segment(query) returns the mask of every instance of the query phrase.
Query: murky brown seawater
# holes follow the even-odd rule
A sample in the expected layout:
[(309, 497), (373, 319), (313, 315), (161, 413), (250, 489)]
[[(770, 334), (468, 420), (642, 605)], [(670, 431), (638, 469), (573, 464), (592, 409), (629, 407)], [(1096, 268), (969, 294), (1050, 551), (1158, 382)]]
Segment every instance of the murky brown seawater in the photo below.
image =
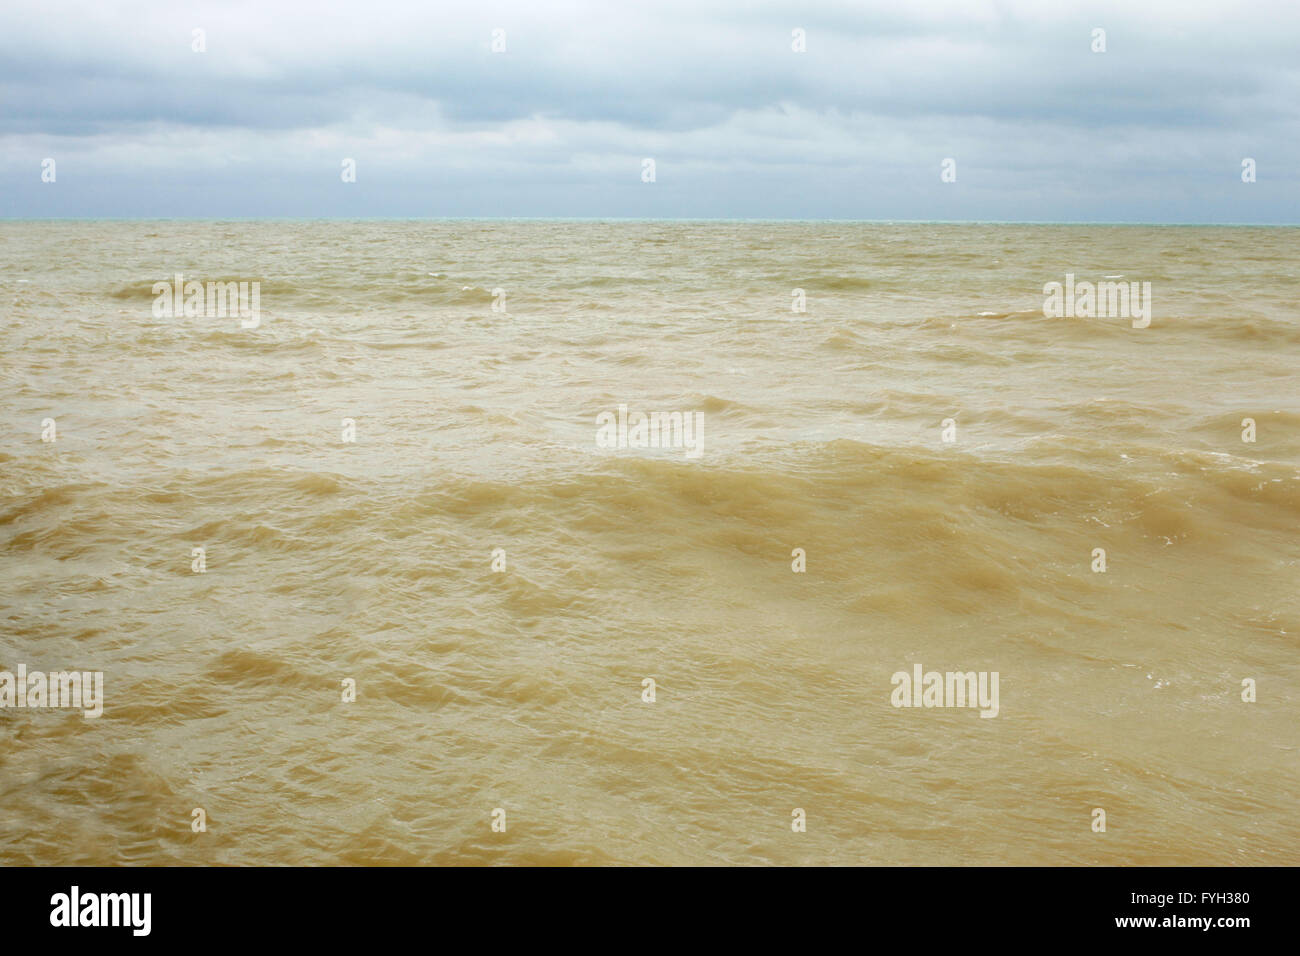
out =
[[(666, 863), (1298, 864), (1300, 528), (1300, 234), (1295, 229), (543, 222), (9, 222), (1, 223), (0, 668), (103, 671), (104, 715), (0, 708), (0, 862), (7, 864)], [(1155, 318), (1142, 330), (1121, 318), (1044, 319), (1042, 286), (1070, 274), (1151, 282)], [(229, 318), (155, 318), (152, 285), (174, 275), (260, 282), (260, 327)], [(928, 669), (999, 672), (1000, 712), (892, 707), (891, 674)], [(700, 451), (597, 448), (596, 417), (618, 408), (703, 414)], [(208, 832), (191, 832), (193, 808), (207, 811)], [(793, 808), (807, 811), (807, 833), (791, 832)], [(807, 313), (791, 313), (792, 289), (805, 290)], [(1242, 442), (1242, 418), (1255, 419), (1258, 440)], [(506, 809), (506, 833), (491, 830), (493, 808)], [(1257, 681), (1257, 702), (1241, 701), (1244, 678)], [(805, 549), (807, 572), (792, 573), (793, 549)], [(1091, 832), (1096, 807), (1107, 811), (1107, 832)]]

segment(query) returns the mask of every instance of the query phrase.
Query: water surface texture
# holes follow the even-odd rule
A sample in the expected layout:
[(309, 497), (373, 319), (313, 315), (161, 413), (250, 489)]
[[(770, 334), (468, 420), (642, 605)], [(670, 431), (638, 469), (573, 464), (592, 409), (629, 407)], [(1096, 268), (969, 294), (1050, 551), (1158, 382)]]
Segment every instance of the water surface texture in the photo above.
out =
[[(0, 710), (0, 864), (834, 863), (839, 864), (1297, 864), (1300, 499), (1300, 234), (1295, 229), (655, 222), (8, 222), (0, 224), (0, 668), (103, 671), (106, 702), (98, 720), (67, 710)], [(1044, 318), (1043, 285), (1067, 275), (1151, 283), (1150, 327), (1121, 318)], [(913, 668), (1000, 674), (1000, 711), (893, 707), (891, 675)], [(232, 317), (154, 316), (154, 282), (184, 279), (259, 282), (259, 326)], [(700, 450), (597, 447), (596, 416), (619, 408), (701, 415)], [(807, 833), (792, 832), (793, 809), (807, 812)]]

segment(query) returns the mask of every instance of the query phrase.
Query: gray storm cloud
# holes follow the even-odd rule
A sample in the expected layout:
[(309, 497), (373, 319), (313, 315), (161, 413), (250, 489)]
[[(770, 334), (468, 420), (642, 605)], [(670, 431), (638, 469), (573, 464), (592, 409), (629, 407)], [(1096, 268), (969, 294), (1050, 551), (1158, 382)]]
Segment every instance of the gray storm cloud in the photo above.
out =
[[(599, 216), (1295, 222), (1300, 211), (1300, 65), (1300, 9), (1288, 4), (1227, 5), (1065, 3), (723, 4), (198, 4), (83, 2), (9, 7), (0, 13), (0, 175), (4, 216)], [(1243, 157), (1257, 160), (1258, 182), (1245, 186), (1239, 174)], [(356, 159), (357, 183), (340, 183), (342, 159)], [(956, 160), (957, 182), (940, 183), (940, 163)], [(644, 157), (657, 161), (654, 185), (639, 178)], [(57, 182), (41, 182), (42, 160), (57, 162)], [(794, 29), (806, 31), (807, 52), (791, 50)], [(1106, 53), (1091, 50), (1096, 27), (1106, 31)], [(192, 50), (195, 29), (204, 30), (205, 52)], [(492, 51), (494, 30), (504, 30), (504, 52)]]

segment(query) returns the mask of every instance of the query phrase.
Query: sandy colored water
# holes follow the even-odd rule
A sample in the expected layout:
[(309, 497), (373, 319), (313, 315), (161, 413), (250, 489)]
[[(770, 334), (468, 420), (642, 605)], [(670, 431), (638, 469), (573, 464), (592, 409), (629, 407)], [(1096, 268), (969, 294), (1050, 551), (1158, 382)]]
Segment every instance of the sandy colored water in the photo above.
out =
[[(839, 864), (1297, 864), (1300, 454), (1298, 231), (1292, 229), (617, 222), (9, 222), (1, 223), (0, 668), (103, 671), (105, 713), (0, 708), (0, 863), (13, 864), (835, 863)], [(1066, 277), (1151, 282), (1153, 319), (1043, 317), (1043, 285)], [(184, 278), (259, 282), (260, 325), (246, 330), (236, 318), (154, 316), (154, 282)], [(913, 668), (1000, 674), (999, 710), (893, 707), (891, 676)], [(596, 417), (619, 407), (702, 416), (699, 450), (597, 447)], [(1107, 811), (1106, 833), (1092, 832), (1093, 808)], [(793, 809), (807, 812), (807, 832), (791, 831)]]

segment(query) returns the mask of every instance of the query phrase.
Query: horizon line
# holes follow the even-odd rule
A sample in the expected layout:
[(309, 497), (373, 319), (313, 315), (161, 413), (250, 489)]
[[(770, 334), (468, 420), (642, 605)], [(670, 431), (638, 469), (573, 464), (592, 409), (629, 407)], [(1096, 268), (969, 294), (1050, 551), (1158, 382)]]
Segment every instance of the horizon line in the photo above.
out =
[(1112, 220), (979, 220), (902, 219), (726, 217), (500, 216), (372, 216), (368, 217), (324, 216), (58, 216), (37, 217), (0, 216), (0, 222), (361, 222), (571, 222), (594, 223), (775, 223), (812, 224), (931, 225), (1102, 226), (1134, 226), (1207, 228), (1299, 228), (1300, 222), (1191, 222)]

